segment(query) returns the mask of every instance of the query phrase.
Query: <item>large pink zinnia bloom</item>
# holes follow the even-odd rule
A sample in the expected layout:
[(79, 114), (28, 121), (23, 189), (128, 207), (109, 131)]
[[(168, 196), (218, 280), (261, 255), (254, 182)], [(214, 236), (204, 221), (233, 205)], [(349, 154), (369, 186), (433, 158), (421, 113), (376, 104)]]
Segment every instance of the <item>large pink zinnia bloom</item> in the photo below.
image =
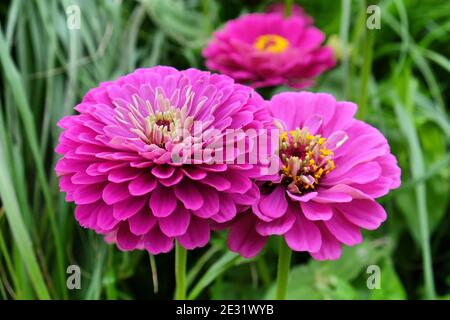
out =
[(331, 48), (321, 46), (326, 36), (318, 29), (310, 24), (312, 20), (308, 16), (296, 15), (286, 18), (281, 13), (255, 13), (243, 16), (231, 21), (227, 22), (223, 29), (216, 32), (203, 54), (206, 59), (206, 65), (209, 69), (219, 71), (234, 78), (238, 82), (250, 84), (254, 87), (263, 87), (279, 85), (286, 85), (296, 88), (302, 88), (313, 84), (315, 77), (324, 71), (334, 66), (335, 62)]
[[(99, 87), (90, 90), (75, 108), (80, 114), (66, 117), (59, 121), (59, 126), (63, 129), (56, 151), (62, 155), (56, 166), (61, 190), (67, 193), (66, 200), (76, 202), (75, 216), (80, 225), (105, 235), (107, 241), (116, 242), (121, 250), (146, 249), (153, 254), (170, 251), (176, 238), (186, 250), (206, 245), (210, 236), (210, 222), (222, 223), (234, 218), (239, 209), (254, 202), (259, 193), (251, 178), (259, 173), (256, 165), (246, 164), (242, 165), (213, 163), (206, 159), (192, 163), (173, 161), (172, 157), (174, 148), (181, 143), (190, 147), (187, 152), (200, 152), (208, 148), (207, 141), (199, 140), (193, 135), (193, 123), (200, 122), (205, 135), (213, 129), (220, 133), (212, 138), (219, 139), (226, 129), (247, 128), (260, 129), (272, 121), (262, 98), (250, 88), (237, 84), (228, 77), (192, 69), (181, 71), (168, 67), (154, 67), (146, 69), (139, 69), (114, 81), (102, 83)], [(181, 130), (186, 136), (180, 138)]]
[(245, 257), (252, 257), (260, 251), (270, 235), (282, 235), (290, 248), (295, 251), (307, 251), (317, 260), (337, 259), (341, 256), (341, 244), (352, 246), (362, 241), (361, 228), (371, 230), (378, 228), (386, 218), (385, 209), (374, 200), (400, 185), (400, 170), (385, 138), (376, 128), (354, 118), (357, 106), (349, 102), (337, 102), (331, 95), (303, 92), (299, 93), (284, 93), (274, 96), (270, 103), (270, 109), (281, 131), (280, 138), (280, 173), (276, 178), (261, 185), (261, 198), (252, 206), (252, 210), (239, 215), (231, 226), (228, 239), (229, 248)]

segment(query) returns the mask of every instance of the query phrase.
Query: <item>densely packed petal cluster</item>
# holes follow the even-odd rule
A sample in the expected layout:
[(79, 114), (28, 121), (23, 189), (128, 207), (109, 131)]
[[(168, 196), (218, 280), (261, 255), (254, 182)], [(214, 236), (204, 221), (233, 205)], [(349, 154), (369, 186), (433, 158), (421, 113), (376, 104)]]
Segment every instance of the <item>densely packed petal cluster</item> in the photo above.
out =
[[(153, 254), (171, 251), (175, 238), (187, 249), (204, 246), (210, 240), (210, 222), (222, 223), (232, 219), (245, 206), (252, 204), (259, 195), (258, 189), (251, 179), (260, 172), (256, 165), (241, 164), (211, 163), (207, 155), (211, 139), (221, 140), (228, 129), (260, 129), (274, 123), (261, 97), (250, 88), (235, 83), (229, 77), (191, 69), (181, 71), (168, 67), (154, 67), (145, 69), (139, 69), (114, 81), (102, 83), (99, 87), (90, 90), (75, 108), (80, 114), (66, 117), (59, 121), (59, 126), (63, 129), (56, 151), (63, 156), (56, 165), (61, 190), (66, 192), (66, 200), (76, 202), (75, 216), (81, 226), (95, 230), (123, 250), (146, 249)], [(203, 155), (194, 162), (179, 161), (199, 153)], [(196, 122), (201, 124), (201, 137), (194, 131)]]
[(282, 235), (290, 248), (295, 251), (307, 251), (317, 260), (336, 259), (340, 257), (342, 244), (351, 246), (362, 242), (361, 229), (373, 230), (379, 227), (386, 218), (385, 209), (374, 200), (400, 185), (400, 170), (387, 142), (383, 135), (375, 128), (354, 118), (357, 106), (349, 102), (337, 102), (331, 95), (303, 92), (299, 93), (284, 93), (274, 96), (270, 103), (270, 109), (280, 130), (279, 145), (280, 170), (276, 178), (261, 184), (261, 198), (248, 211), (239, 215), (231, 226), (228, 240), (229, 248), (246, 257), (251, 257), (260, 252), (269, 235)]
[(206, 66), (212, 70), (216, 70), (233, 78), (242, 83), (249, 84), (254, 87), (263, 87), (279, 85), (286, 85), (296, 88), (302, 88), (313, 84), (315, 77), (324, 71), (334, 66), (335, 62), (331, 48), (322, 46), (325, 36), (320, 30), (311, 25), (312, 19), (304, 14), (296, 14), (286, 18), (278, 12), (248, 14), (226, 23), (223, 29), (216, 32), (203, 54), (206, 59)]

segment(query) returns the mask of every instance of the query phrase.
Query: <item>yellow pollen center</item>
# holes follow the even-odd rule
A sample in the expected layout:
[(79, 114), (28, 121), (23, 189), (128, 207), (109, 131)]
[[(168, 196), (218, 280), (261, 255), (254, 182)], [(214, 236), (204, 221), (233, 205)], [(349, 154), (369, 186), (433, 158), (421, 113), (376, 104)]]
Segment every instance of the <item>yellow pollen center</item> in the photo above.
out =
[(289, 132), (282, 132), (280, 136), (280, 155), (282, 162), (281, 175), (283, 184), (287, 185), (288, 190), (293, 193), (300, 194), (313, 190), (318, 184), (320, 179), (325, 176), (335, 168), (333, 159), (334, 155), (333, 151), (327, 149), (326, 144), (327, 139), (319, 135), (311, 135), (307, 128), (297, 128)]
[(281, 53), (285, 51), (289, 46), (289, 43), (287, 39), (281, 36), (274, 34), (266, 34), (258, 37), (254, 43), (254, 47), (260, 51), (274, 53)]

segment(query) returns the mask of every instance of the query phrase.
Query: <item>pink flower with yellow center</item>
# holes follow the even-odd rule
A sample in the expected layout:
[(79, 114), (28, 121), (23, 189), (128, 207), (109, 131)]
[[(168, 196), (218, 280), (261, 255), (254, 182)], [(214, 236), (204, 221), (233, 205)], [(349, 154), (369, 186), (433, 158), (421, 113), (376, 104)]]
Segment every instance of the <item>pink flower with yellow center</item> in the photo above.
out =
[[(168, 67), (154, 67), (146, 69), (139, 69), (114, 81), (103, 83), (98, 87), (90, 90), (75, 108), (80, 114), (65, 117), (57, 123), (63, 129), (56, 151), (62, 155), (56, 166), (60, 187), (66, 194), (66, 200), (76, 202), (75, 217), (81, 225), (106, 236), (107, 241), (116, 242), (121, 250), (145, 249), (154, 254), (171, 251), (175, 238), (186, 250), (206, 245), (210, 238), (210, 222), (223, 223), (232, 219), (239, 211), (256, 201), (260, 191), (251, 179), (261, 173), (257, 164), (236, 164), (232, 154), (227, 154), (229, 162), (211, 162), (211, 139), (222, 140), (230, 130), (243, 129), (259, 130), (271, 125), (272, 119), (262, 98), (250, 88), (235, 83), (229, 77), (191, 69), (181, 71)], [(179, 161), (193, 156), (202, 155), (194, 158), (196, 162)], [(243, 149), (239, 155), (245, 155), (251, 149)], [(195, 132), (198, 122), (203, 132)]]
[(203, 52), (208, 68), (233, 77), (236, 81), (256, 87), (263, 87), (281, 85), (286, 85), (296, 88), (302, 88), (313, 84), (315, 77), (334, 66), (335, 62), (332, 49), (322, 46), (325, 36), (320, 30), (311, 25), (312, 19), (305, 15), (296, 15), (286, 18), (281, 13), (260, 13), (248, 14), (227, 22), (225, 26), (214, 34), (213, 38)]
[(351, 246), (362, 242), (361, 229), (375, 230), (386, 218), (386, 211), (374, 200), (400, 186), (400, 170), (385, 138), (376, 128), (354, 118), (357, 106), (349, 102), (337, 102), (331, 95), (302, 92), (300, 93), (284, 93), (274, 96), (270, 103), (270, 109), (280, 130), (279, 159), (279, 175), (260, 184), (261, 198), (247, 211), (239, 215), (231, 225), (228, 240), (229, 248), (245, 257), (252, 257), (260, 251), (270, 235), (281, 235), (292, 250), (309, 252), (317, 260), (336, 259), (340, 257), (342, 244)]

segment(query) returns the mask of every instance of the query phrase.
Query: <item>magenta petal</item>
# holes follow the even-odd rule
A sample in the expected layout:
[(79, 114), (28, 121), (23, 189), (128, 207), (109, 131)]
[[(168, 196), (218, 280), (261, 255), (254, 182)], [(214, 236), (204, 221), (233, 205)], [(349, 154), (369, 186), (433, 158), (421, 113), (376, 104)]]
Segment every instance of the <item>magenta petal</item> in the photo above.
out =
[(134, 215), (128, 220), (130, 229), (131, 232), (136, 235), (143, 235), (147, 233), (156, 223), (157, 221), (153, 215), (151, 213), (148, 207), (144, 207), (144, 208), (140, 210), (141, 211)]
[(187, 209), (196, 210), (201, 208), (204, 204), (204, 200), (200, 192), (194, 184), (186, 180), (182, 183), (179, 184), (174, 187), (175, 194), (178, 199), (182, 201)]
[(225, 175), (226, 178), (230, 181), (231, 185), (229, 191), (230, 192), (243, 194), (245, 193), (252, 188), (252, 184), (253, 186), (252, 180), (242, 174), (238, 171), (232, 171), (228, 170)]
[(313, 200), (314, 202), (323, 203), (342, 203), (349, 202), (353, 199), (349, 194), (341, 192), (328, 191), (324, 190), (324, 191), (320, 190), (318, 194)]
[(231, 188), (231, 183), (225, 178), (216, 174), (210, 174), (200, 181), (205, 184), (206, 184), (215, 188), (216, 190), (221, 191), (225, 191)]
[(262, 213), (266, 216), (273, 218), (278, 218), (285, 214), (287, 209), (288, 205), (285, 194), (285, 190), (282, 186), (277, 186), (269, 195), (262, 197), (259, 203), (259, 208)]
[(135, 249), (139, 242), (140, 238), (141, 237), (137, 236), (130, 232), (129, 227), (127, 222), (123, 222), (120, 226), (117, 233), (117, 245), (121, 250), (126, 251), (130, 251)]
[(148, 200), (148, 196), (143, 196), (141, 197), (131, 197), (129, 198), (114, 204), (113, 207), (113, 214), (115, 219), (121, 220), (125, 220), (131, 217), (142, 209)]
[(117, 184), (115, 183), (108, 183), (104, 189), (102, 195), (103, 199), (106, 203), (111, 205), (126, 199), (130, 197), (130, 195), (128, 191), (128, 183)]
[(73, 196), (75, 203), (78, 205), (94, 203), (102, 197), (102, 186), (97, 184), (92, 184), (94, 185), (84, 185), (79, 187), (74, 191)]
[(174, 211), (168, 216), (159, 219), (159, 225), (161, 230), (166, 236), (171, 237), (179, 236), (184, 234), (188, 228), (191, 216), (187, 209), (180, 205), (178, 205)]
[(231, 226), (227, 239), (228, 247), (231, 251), (236, 252), (246, 258), (250, 258), (256, 256), (263, 247), (267, 240), (267, 236), (262, 236), (255, 231), (256, 219), (249, 213), (243, 213), (241, 217)]
[(154, 176), (161, 179), (169, 178), (174, 172), (175, 170), (172, 166), (164, 165), (158, 165), (154, 167), (153, 167), (151, 171)]
[(214, 189), (210, 188), (203, 187), (201, 188), (204, 201), (204, 202), (203, 206), (199, 209), (193, 211), (194, 214), (199, 217), (204, 218), (209, 218), (213, 216), (219, 212), (219, 198), (218, 194)]
[(312, 199), (317, 196), (318, 193), (316, 192), (310, 192), (303, 195), (298, 195), (290, 193), (292, 192), (286, 191), (287, 194), (292, 200), (300, 202), (306, 202)]
[(315, 252), (311, 252), (312, 257), (317, 260), (334, 260), (338, 259), (341, 255), (342, 249), (342, 245), (326, 228), (321, 226), (320, 229), (322, 239), (322, 243), (319, 251)]
[(226, 221), (231, 221), (236, 215), (237, 211), (236, 206), (233, 200), (229, 195), (225, 194), (219, 194), (219, 212), (213, 216), (211, 218), (215, 221), (221, 223), (228, 222)]
[(360, 228), (355, 225), (347, 220), (341, 213), (336, 212), (330, 220), (324, 222), (325, 225), (330, 232), (330, 233), (334, 235), (336, 239), (345, 244), (351, 246), (362, 242), (362, 237), (361, 233)]
[(289, 208), (286, 214), (280, 218), (274, 220), (270, 222), (259, 221), (256, 225), (256, 230), (259, 234), (263, 236), (276, 235), (281, 235), (285, 234), (289, 230), (290, 230), (296, 220), (295, 215), (291, 212), (291, 208)]
[(372, 200), (363, 200), (357, 199), (347, 204), (340, 204), (336, 206), (350, 222), (360, 227), (370, 230), (376, 229), (386, 220), (387, 216), (385, 211), (383, 207), (376, 202)]
[(142, 175), (133, 180), (129, 183), (128, 189), (131, 195), (138, 196), (146, 194), (152, 191), (156, 188), (157, 184), (157, 180), (149, 174), (142, 174)]
[(356, 166), (346, 173), (339, 176), (335, 177), (331, 175), (333, 172), (324, 179), (324, 184), (329, 185), (346, 184), (350, 184), (354, 183), (359, 184), (367, 184), (379, 178), (381, 173), (381, 168), (379, 164), (375, 162), (369, 162), (367, 163), (363, 163)]
[(292, 227), (285, 235), (285, 239), (288, 245), (292, 250), (297, 251), (301, 251), (316, 252), (320, 249), (322, 241), (320, 232), (317, 226), (312, 222), (306, 219), (302, 214), (298, 214), (294, 223)]
[(308, 118), (304, 121), (303, 128), (308, 128), (308, 130), (311, 135), (315, 135), (321, 126), (323, 122), (323, 117), (317, 114), (313, 114)]
[(186, 167), (181, 169), (186, 176), (193, 180), (200, 180), (204, 179), (207, 175), (206, 171), (203, 170), (199, 168), (193, 167)]
[(116, 183), (121, 183), (127, 181), (132, 180), (139, 176), (142, 172), (139, 170), (134, 169), (130, 168), (121, 168), (119, 169), (113, 170), (109, 173), (108, 178), (109, 181)]
[(332, 208), (329, 206), (330, 205), (317, 203), (311, 201), (309, 202), (302, 202), (301, 205), (302, 210), (304, 215), (307, 219), (312, 221), (323, 220), (329, 220), (333, 216), (333, 212)]
[(98, 210), (97, 221), (97, 226), (104, 230), (110, 230), (114, 228), (119, 222), (113, 215), (113, 207), (108, 205), (104, 205)]
[(86, 225), (87, 220), (89, 220), (90, 216), (104, 206), (104, 203), (101, 201), (93, 203), (84, 205), (80, 205), (76, 206), (75, 211), (75, 217), (78, 222), (83, 226), (87, 226)]
[(164, 186), (169, 187), (173, 186), (179, 183), (183, 178), (184, 177), (182, 171), (180, 170), (176, 170), (170, 177), (163, 179), (159, 179), (159, 183)]
[(341, 146), (348, 140), (348, 136), (346, 132), (341, 130), (340, 131), (336, 131), (331, 134), (327, 139), (326, 144), (326, 146), (328, 149), (333, 151), (337, 149)]
[(252, 187), (247, 193), (243, 194), (237, 194), (239, 193), (234, 194), (230, 194), (233, 200), (236, 204), (245, 205), (252, 205), (256, 203), (259, 200), (260, 194), (259, 188), (254, 183)]
[(198, 247), (202, 247), (206, 245), (210, 238), (210, 229), (208, 221), (204, 219), (200, 219), (192, 216), (187, 231), (182, 235), (177, 237), (177, 239), (184, 248), (190, 250)]
[(159, 227), (156, 224), (144, 237), (144, 245), (146, 250), (150, 253), (156, 255), (156, 254), (165, 253), (169, 252), (173, 247), (173, 238), (168, 237), (161, 232)]
[(149, 204), (154, 216), (159, 217), (166, 217), (170, 215), (174, 211), (177, 206), (177, 200), (173, 191), (172, 188), (157, 187), (151, 194)]

